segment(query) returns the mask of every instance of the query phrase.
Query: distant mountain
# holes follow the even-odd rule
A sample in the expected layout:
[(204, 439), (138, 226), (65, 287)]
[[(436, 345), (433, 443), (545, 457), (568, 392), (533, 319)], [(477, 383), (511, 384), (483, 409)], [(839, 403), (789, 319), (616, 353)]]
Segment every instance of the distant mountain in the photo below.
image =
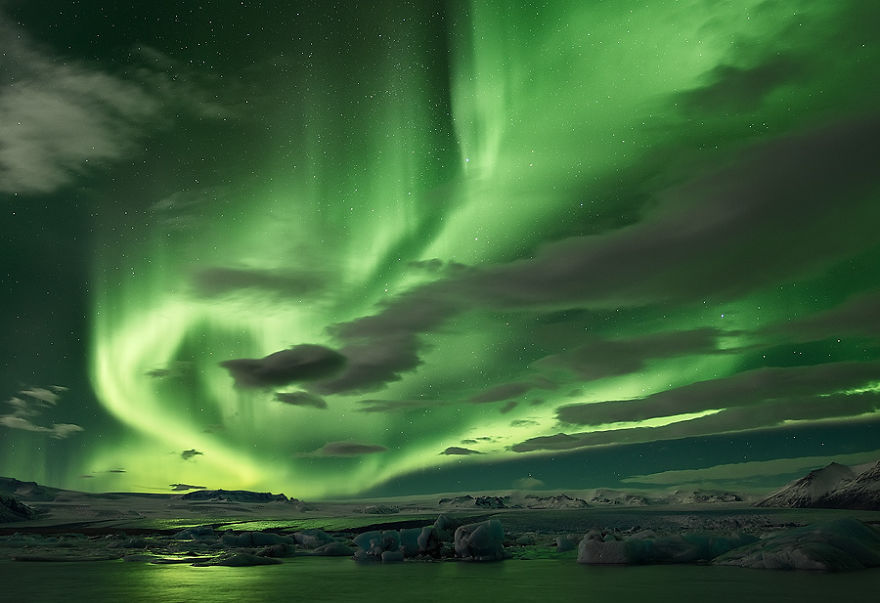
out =
[(475, 497), (468, 495), (462, 495), (451, 498), (443, 498), (438, 501), (439, 506), (458, 507), (474, 507), (492, 509), (508, 508), (512, 506), (510, 496), (481, 496)]
[(59, 489), (40, 485), (35, 482), (23, 482), (13, 478), (0, 477), (0, 495), (4, 495), (27, 501), (53, 501), (58, 494), (66, 491)]
[(180, 496), (180, 500), (197, 501), (221, 501), (255, 503), (282, 502), (299, 502), (295, 499), (289, 499), (283, 494), (273, 494), (266, 492), (255, 492), (243, 490), (234, 490), (230, 491), (221, 489), (215, 490), (199, 490), (187, 493)]
[(706, 504), (719, 503), (742, 502), (742, 497), (735, 493), (726, 491), (704, 490), (694, 490), (690, 491), (675, 491), (668, 502), (671, 504)]
[(585, 500), (578, 498), (574, 498), (563, 493), (558, 495), (543, 497), (532, 495), (525, 495), (525, 504), (527, 508), (534, 509), (564, 509), (585, 508), (590, 506)]
[(805, 476), (789, 484), (781, 490), (755, 504), (762, 507), (805, 507), (851, 509), (880, 510), (880, 461), (862, 473), (857, 474), (849, 467), (834, 462), (825, 467), (812, 471)]
[(861, 473), (852, 480), (844, 484), (840, 488), (829, 494), (821, 501), (823, 506), (838, 508), (868, 510), (880, 510), (880, 460), (875, 465)]
[(644, 496), (623, 491), (607, 489), (600, 489), (595, 491), (593, 495), (589, 500), (589, 504), (604, 506), (645, 506), (651, 504), (650, 500)]
[(573, 498), (564, 493), (559, 495), (541, 496), (530, 494), (523, 497), (501, 496), (477, 496), (463, 495), (450, 498), (443, 498), (438, 501), (439, 506), (444, 507), (469, 508), (474, 507), (485, 509), (520, 509), (524, 508), (533, 509), (560, 509), (583, 508), (590, 506), (587, 502), (579, 498)]

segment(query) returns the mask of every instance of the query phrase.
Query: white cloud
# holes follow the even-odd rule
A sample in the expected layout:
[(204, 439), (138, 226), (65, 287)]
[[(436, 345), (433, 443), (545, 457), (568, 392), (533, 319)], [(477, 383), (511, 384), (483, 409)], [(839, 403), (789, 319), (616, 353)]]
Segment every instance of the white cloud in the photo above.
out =
[(136, 152), (136, 143), (149, 126), (167, 121), (163, 115), (168, 107), (182, 103), (197, 114), (215, 116), (223, 113), (217, 104), (208, 101), (185, 77), (179, 82), (162, 70), (167, 69), (170, 59), (157, 63), (158, 52), (141, 53), (143, 60), (151, 59), (153, 66), (133, 68), (134, 79), (128, 80), (99, 71), (93, 67), (43, 52), (21, 32), (8, 26), (0, 26), (0, 40), (4, 48), (3, 65), (10, 81), (0, 89), (0, 192), (28, 194), (50, 193), (72, 182), (76, 177)]
[(23, 390), (16, 396), (5, 402), (13, 409), (10, 413), (0, 416), (0, 425), (12, 429), (48, 434), (54, 439), (64, 439), (76, 432), (85, 431), (80, 425), (65, 423), (54, 423), (49, 427), (37, 424), (32, 420), (42, 415), (43, 411), (56, 405), (59, 399), (58, 395), (50, 390), (61, 391), (67, 391), (67, 389), (59, 386), (51, 386), (51, 389), (36, 387)]

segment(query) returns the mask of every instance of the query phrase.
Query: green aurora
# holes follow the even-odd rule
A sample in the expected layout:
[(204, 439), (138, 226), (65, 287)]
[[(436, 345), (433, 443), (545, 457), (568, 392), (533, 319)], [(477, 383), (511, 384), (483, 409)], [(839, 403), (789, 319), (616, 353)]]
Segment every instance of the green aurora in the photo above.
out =
[(629, 483), (658, 484), (669, 471), (727, 487), (774, 483), (835, 456), (859, 463), (880, 457), (880, 189), (877, 138), (880, 131), (878, 4), (858, 1), (543, 2), (293, 3), (177, 3), (176, 9), (137, 3), (123, 8), (84, 8), (65, 2), (0, 4), (4, 88), (0, 95), (1, 276), (5, 292), (2, 432), (0, 474), (83, 490), (158, 490), (175, 483), (278, 491), (305, 498), (523, 487), (580, 488)]

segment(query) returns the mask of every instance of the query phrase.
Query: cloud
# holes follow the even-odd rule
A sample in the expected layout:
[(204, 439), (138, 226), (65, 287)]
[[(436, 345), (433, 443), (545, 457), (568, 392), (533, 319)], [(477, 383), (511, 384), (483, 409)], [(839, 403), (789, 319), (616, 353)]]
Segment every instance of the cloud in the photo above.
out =
[(207, 487), (203, 486), (191, 485), (179, 483), (175, 483), (170, 485), (171, 489), (176, 492), (180, 491), (195, 490), (200, 489), (204, 489)]
[(204, 297), (215, 297), (249, 291), (254, 291), (263, 294), (273, 294), (282, 298), (312, 295), (324, 288), (324, 279), (314, 272), (263, 270), (252, 268), (233, 268), (213, 267), (196, 271), (193, 276), (193, 285), (197, 294)]
[(726, 64), (719, 65), (708, 73), (706, 85), (681, 94), (683, 103), (687, 110), (714, 113), (720, 111), (748, 111), (757, 109), (765, 97), (780, 87), (799, 79), (803, 74), (803, 65), (790, 55), (781, 54), (769, 58), (765, 61), (749, 67), (742, 67)]
[(834, 308), (813, 315), (783, 323), (771, 325), (761, 332), (766, 335), (784, 335), (795, 341), (806, 341), (831, 337), (880, 337), (880, 291), (875, 290), (858, 294), (849, 298)]
[(327, 402), (321, 397), (305, 392), (300, 392), (282, 393), (280, 392), (275, 394), (275, 400), (294, 406), (307, 406), (322, 409), (327, 409)]
[(386, 447), (379, 445), (340, 441), (338, 442), (330, 442), (315, 451), (306, 454), (303, 456), (326, 457), (348, 457), (379, 453), (387, 451)]
[[(420, 367), (424, 344), (418, 335), (438, 330), (451, 318), (474, 308), (555, 310), (576, 306), (591, 310), (677, 303), (697, 304), (709, 297), (717, 302), (736, 298), (769, 285), (814, 275), (841, 259), (875, 244), (874, 224), (880, 222), (880, 205), (874, 201), (880, 185), (875, 177), (880, 118), (870, 117), (830, 125), (751, 145), (721, 168), (699, 175), (656, 194), (639, 222), (599, 234), (572, 237), (546, 245), (527, 258), (500, 264), (457, 268), (440, 279), (418, 286), (381, 305), (376, 313), (329, 327), (329, 333), (346, 344), (340, 350), (350, 360), (340, 377), (310, 387), (319, 393), (374, 391)], [(587, 344), (576, 352), (546, 358), (544, 362), (579, 371), (589, 378), (639, 369), (647, 359), (713, 350), (715, 330), (695, 330), (677, 339), (673, 335), (645, 337), (652, 348), (627, 360), (625, 342), (603, 342), (607, 349), (625, 362), (622, 368), (601, 361), (601, 343)], [(829, 199), (846, 199), (846, 203), (829, 203)]]
[(0, 193), (40, 194), (50, 193), (72, 183), (76, 177), (104, 167), (140, 151), (137, 142), (150, 130), (168, 126), (177, 112), (187, 112), (202, 117), (217, 117), (226, 113), (192, 76), (195, 71), (154, 50), (139, 46), (124, 78), (39, 47), (19, 28), (9, 25), (12, 21), (0, 13), (0, 35), (4, 48), (4, 75), (9, 79), (0, 91), (0, 123), (5, 124), (0, 133)]
[(805, 472), (827, 465), (831, 460), (846, 465), (854, 465), (877, 460), (880, 456), (880, 450), (838, 455), (832, 458), (825, 456), (786, 458), (717, 465), (698, 469), (675, 470), (643, 475), (634, 475), (620, 480), (626, 483), (669, 485), (707, 481), (743, 481), (751, 478), (784, 475)]
[(534, 489), (539, 488), (545, 485), (543, 481), (538, 479), (531, 476), (526, 477), (518, 479), (514, 481), (513, 486), (518, 489)]
[(447, 448), (439, 454), (444, 455), (468, 455), (481, 454), (480, 452), (475, 450), (461, 447), (452, 446)]
[(394, 400), (366, 399), (358, 402), (364, 407), (358, 409), (359, 412), (365, 412), (369, 413), (380, 412), (400, 412), (410, 410), (425, 409), (444, 406), (449, 403), (445, 401), (433, 400)]
[(527, 382), (515, 382), (495, 386), (479, 394), (472, 396), (468, 401), (474, 403), (486, 403), (506, 400), (513, 397), (520, 396), (534, 388), (535, 384)]
[(539, 425), (538, 421), (527, 419), (517, 419), (510, 422), (511, 427), (525, 427)]
[(537, 368), (565, 368), (584, 380), (593, 380), (629, 374), (643, 370), (649, 360), (696, 354), (704, 355), (718, 353), (717, 340), (723, 333), (714, 328), (703, 328), (695, 330), (654, 334), (622, 340), (613, 340), (595, 339), (574, 349), (545, 357), (532, 364)]
[(12, 408), (12, 412), (0, 416), (0, 425), (12, 429), (47, 434), (54, 439), (65, 439), (74, 433), (84, 431), (80, 425), (65, 423), (53, 423), (49, 427), (37, 424), (33, 420), (56, 406), (60, 398), (59, 394), (68, 390), (62, 386), (50, 386), (49, 388), (33, 387), (19, 391), (18, 395), (7, 400), (6, 404)]
[(221, 362), (220, 366), (226, 368), (234, 379), (236, 387), (247, 388), (257, 388), (284, 385), (298, 381), (305, 381), (325, 378), (339, 371), (346, 364), (345, 356), (326, 347), (310, 344), (302, 344), (289, 349), (277, 352), (260, 359), (234, 359)]
[[(444, 287), (458, 290), (464, 297), (499, 307), (529, 307), (579, 303), (594, 308), (695, 301), (711, 296), (715, 299), (731, 299), (770, 284), (790, 281), (829, 266), (837, 259), (874, 245), (874, 232), (866, 225), (878, 223), (880, 208), (873, 199), (880, 185), (874, 176), (878, 153), (872, 143), (880, 133), (880, 118), (870, 117), (827, 126), (750, 147), (724, 168), (700, 176), (657, 195), (657, 206), (637, 224), (601, 235), (571, 238), (545, 246), (532, 258), (474, 271)], [(846, 199), (845, 205), (829, 203), (829, 198)]]
[(478, 444), (477, 440), (473, 439), (464, 439), (459, 443), (463, 444), (468, 445)]
[(375, 391), (384, 387), (388, 383), (399, 380), (402, 374), (412, 371), (421, 365), (419, 354), (424, 345), (416, 335), (440, 326), (447, 318), (457, 313), (455, 304), (441, 298), (433, 298), (428, 290), (419, 290), (415, 292), (402, 295), (385, 305), (380, 313), (331, 326), (328, 330), (330, 334), (347, 343), (339, 350), (348, 360), (346, 368), (337, 378), (313, 385), (310, 389), (326, 394), (349, 392), (355, 393)]
[(510, 448), (515, 452), (565, 450), (585, 447), (630, 444), (750, 430), (783, 427), (787, 422), (812, 421), (827, 419), (843, 419), (880, 412), (880, 392), (870, 391), (856, 394), (837, 394), (790, 397), (721, 410), (709, 415), (675, 422), (657, 427), (635, 427), (537, 437), (515, 444)]
[(189, 449), (181, 452), (181, 458), (184, 460), (189, 460), (197, 456), (205, 454), (195, 449)]
[(74, 433), (84, 431), (81, 426), (74, 424), (53, 424), (49, 427), (37, 425), (20, 416), (10, 415), (0, 415), (0, 425), (13, 429), (47, 434), (54, 439), (65, 439)]
[(345, 368), (337, 377), (312, 384), (309, 389), (321, 394), (352, 393), (365, 393), (382, 389), (387, 383), (399, 380), (402, 374), (418, 367), (421, 363), (418, 353), (422, 345), (413, 336), (389, 335), (383, 337), (351, 344), (345, 346), (339, 351), (347, 360)]
[(515, 401), (511, 400), (506, 403), (503, 407), (498, 410), (502, 414), (506, 414), (513, 410), (519, 404)]
[(557, 410), (557, 416), (561, 423), (581, 425), (599, 425), (616, 422), (637, 421), (660, 417), (741, 406), (752, 407), (786, 399), (825, 396), (845, 389), (859, 387), (877, 379), (880, 362), (844, 362), (821, 365), (784, 368), (762, 368), (719, 379), (698, 382), (685, 386), (663, 391), (641, 399), (561, 406)]
[(48, 403), (54, 406), (57, 402), (59, 398), (59, 395), (50, 389), (36, 387), (19, 391), (20, 395), (28, 396), (35, 399)]

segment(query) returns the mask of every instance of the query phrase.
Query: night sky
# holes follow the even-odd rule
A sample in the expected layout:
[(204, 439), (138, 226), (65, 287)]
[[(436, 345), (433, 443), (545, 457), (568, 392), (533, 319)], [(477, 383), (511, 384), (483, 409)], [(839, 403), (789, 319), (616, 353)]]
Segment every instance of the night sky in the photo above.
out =
[(833, 460), (851, 464), (880, 459), (880, 51), (880, 3), (854, 0), (753, 1), (353, 2), (80, 2), (0, 0), (0, 351), (0, 474), (80, 490), (170, 491), (169, 483), (282, 492), (304, 498), (481, 490), (707, 485), (732, 489), (768, 487)]

